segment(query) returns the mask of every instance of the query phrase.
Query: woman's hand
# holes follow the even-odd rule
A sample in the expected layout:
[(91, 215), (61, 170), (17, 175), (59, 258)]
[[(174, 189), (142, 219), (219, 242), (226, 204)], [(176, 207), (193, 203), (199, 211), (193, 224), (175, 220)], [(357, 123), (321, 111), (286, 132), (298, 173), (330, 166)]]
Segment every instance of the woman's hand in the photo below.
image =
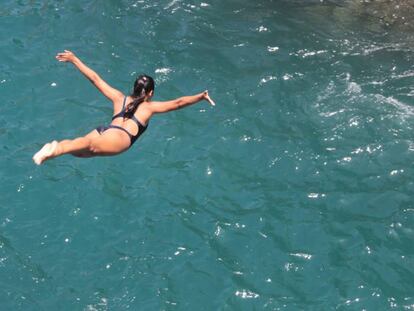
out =
[(60, 62), (69, 62), (73, 63), (76, 59), (77, 58), (74, 53), (68, 50), (64, 50), (64, 52), (60, 53), (59, 52), (56, 56), (56, 59)]
[(211, 99), (208, 93), (208, 90), (207, 90), (203, 92), (203, 99), (207, 100), (212, 106), (215, 106), (215, 102)]

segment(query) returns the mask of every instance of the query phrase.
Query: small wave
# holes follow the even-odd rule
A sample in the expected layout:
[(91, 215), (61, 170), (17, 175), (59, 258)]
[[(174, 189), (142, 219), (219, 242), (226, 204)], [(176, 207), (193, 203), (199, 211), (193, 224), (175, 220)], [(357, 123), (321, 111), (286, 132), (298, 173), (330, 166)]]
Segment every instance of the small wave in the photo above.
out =
[(388, 48), (388, 46), (379, 46), (371, 45), (370, 47), (366, 48), (364, 48), (362, 54), (365, 55), (369, 55), (378, 51), (380, 51)]
[(401, 79), (405, 78), (414, 77), (414, 71), (408, 70), (409, 71), (404, 71), (404, 72), (398, 75), (392, 75), (392, 78), (395, 79)]
[(296, 56), (300, 57), (305, 58), (312, 56), (323, 54), (327, 53), (328, 51), (326, 50), (310, 51), (306, 49), (302, 49), (295, 52), (289, 53), (290, 56)]
[[(400, 44), (386, 44), (380, 45), (370, 44), (367, 46), (361, 46), (358, 44), (354, 44), (356, 45), (351, 47), (350, 55), (355, 56), (363, 55), (364, 56), (368, 56), (375, 53), (384, 51), (389, 52), (398, 52), (405, 51), (408, 49)], [(355, 51), (357, 49), (360, 51)], [(362, 48), (362, 50), (359, 49)], [(410, 51), (409, 48), (408, 51)]]
[(345, 112), (345, 109), (339, 109), (341, 110), (330, 112), (324, 112), (320, 113), (320, 116), (325, 117), (331, 117), (336, 115), (337, 114)]
[(399, 110), (404, 116), (410, 116), (410, 117), (414, 116), (414, 107), (412, 107), (398, 100), (391, 96), (387, 97), (384, 96), (379, 94), (376, 94), (375, 96), (378, 101), (384, 102), (393, 106)]
[(171, 8), (171, 7), (180, 2), (180, 0), (173, 0), (169, 3), (168, 3), (166, 7), (163, 8), (166, 10), (167, 10)]

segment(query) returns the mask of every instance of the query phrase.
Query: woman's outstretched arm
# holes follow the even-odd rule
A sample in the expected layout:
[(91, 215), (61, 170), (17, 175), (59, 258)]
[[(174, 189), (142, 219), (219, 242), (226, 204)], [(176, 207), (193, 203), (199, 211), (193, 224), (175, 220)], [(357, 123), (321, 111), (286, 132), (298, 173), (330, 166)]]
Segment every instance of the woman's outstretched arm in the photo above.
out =
[(179, 109), (196, 103), (202, 100), (207, 100), (213, 107), (215, 104), (213, 100), (210, 97), (207, 90), (203, 92), (195, 95), (181, 97), (174, 100), (167, 101), (161, 102), (152, 102), (150, 106), (153, 113), (163, 113)]
[(121, 100), (124, 96), (120, 91), (112, 87), (105, 82), (97, 73), (87, 66), (71, 51), (66, 50), (63, 52), (57, 54), (56, 59), (61, 62), (69, 62), (76, 66), (81, 73), (94, 84), (101, 93), (113, 102)]

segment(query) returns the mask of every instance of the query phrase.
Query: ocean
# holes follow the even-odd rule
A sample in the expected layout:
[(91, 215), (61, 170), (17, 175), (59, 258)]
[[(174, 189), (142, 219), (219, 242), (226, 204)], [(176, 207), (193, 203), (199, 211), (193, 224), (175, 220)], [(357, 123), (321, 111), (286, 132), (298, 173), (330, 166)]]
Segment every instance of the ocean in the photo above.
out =
[[(413, 201), (414, 119), (414, 38), (412, 2), (245, 0), (165, 0), (73, 1), (3, 0), (0, 9), (0, 230), (0, 310), (414, 310), (414, 205)], [(137, 75), (143, 72), (156, 78), (155, 100), (167, 100), (208, 90), (217, 105), (213, 107), (204, 101), (185, 109), (153, 117), (146, 132), (129, 151), (117, 156), (81, 159), (65, 155), (37, 167), (30, 158), (46, 142), (82, 136), (111, 119), (112, 106), (72, 65), (56, 62), (55, 54), (65, 49), (72, 50), (111, 85), (128, 94)]]

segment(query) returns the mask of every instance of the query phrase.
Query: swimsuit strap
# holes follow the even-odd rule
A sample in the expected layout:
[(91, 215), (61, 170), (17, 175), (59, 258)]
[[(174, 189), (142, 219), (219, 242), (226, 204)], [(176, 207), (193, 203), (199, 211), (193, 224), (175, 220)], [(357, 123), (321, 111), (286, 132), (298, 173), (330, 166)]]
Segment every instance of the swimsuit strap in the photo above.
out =
[(112, 119), (113, 121), (116, 118), (120, 117), (124, 117), (125, 113), (125, 105), (127, 96), (125, 96), (123, 101), (123, 105), (121, 111), (113, 116)]
[(138, 120), (135, 116), (136, 115), (132, 115), (131, 119), (136, 123), (139, 129), (144, 128), (146, 128), (148, 124), (144, 126), (143, 123)]
[(145, 132), (146, 128), (147, 127), (139, 127), (138, 133), (135, 135), (133, 135), (124, 128), (116, 125), (110, 125), (106, 128), (112, 128), (121, 130), (125, 132), (130, 138), (131, 142), (130, 146), (132, 146), (139, 137)]
[(130, 133), (124, 128), (120, 126), (114, 125), (104, 126), (100, 126), (97, 128), (95, 129), (99, 132), (98, 133), (102, 135), (106, 130), (111, 128), (118, 129), (124, 131), (130, 138), (130, 142), (131, 140), (130, 146), (132, 146), (139, 137), (144, 133), (148, 126), (148, 124), (145, 126), (143, 126), (137, 119), (138, 131), (136, 135), (133, 135)]
[(131, 140), (135, 137), (124, 128), (116, 125), (109, 125), (108, 128), (113, 128), (121, 130), (128, 134), (128, 136), (129, 136)]
[[(109, 125), (105, 130), (109, 128), (113, 128), (121, 130), (128, 134), (131, 140), (131, 145), (137, 140), (139, 136), (141, 136), (148, 126), (148, 124), (144, 126), (135, 116), (136, 115), (133, 115), (129, 118), (131, 119), (136, 123), (138, 127), (138, 131), (136, 135), (133, 135), (130, 133), (124, 128), (120, 126), (114, 125)], [(123, 117), (125, 116), (126, 108), (125, 106), (127, 97), (126, 95), (124, 98), (122, 109), (121, 111), (112, 117), (112, 121), (116, 118)], [(97, 131), (101, 133), (99, 130)]]

